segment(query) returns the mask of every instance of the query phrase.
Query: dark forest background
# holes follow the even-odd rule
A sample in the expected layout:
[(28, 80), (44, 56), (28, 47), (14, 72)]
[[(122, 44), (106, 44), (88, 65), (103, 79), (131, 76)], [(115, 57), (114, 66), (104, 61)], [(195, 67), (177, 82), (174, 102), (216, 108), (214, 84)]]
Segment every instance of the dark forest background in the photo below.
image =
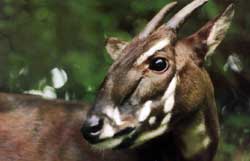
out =
[[(106, 53), (104, 46), (106, 37), (115, 36), (125, 40), (129, 40), (139, 32), (161, 7), (162, 7), (171, 0), (123, 0), (125, 1), (114, 0), (0, 0), (0, 91), (5, 92), (38, 94), (48, 98), (57, 98), (69, 100), (81, 100), (92, 102), (96, 91), (112, 61)], [(236, 15), (232, 25), (224, 41), (216, 51), (216, 54), (207, 60), (207, 67), (214, 83), (221, 124), (221, 140), (220, 149), (216, 159), (219, 161), (250, 161), (250, 56), (250, 1), (242, 0), (235, 1), (231, 0), (209, 0), (209, 3), (199, 11), (194, 14), (192, 18), (185, 24), (179, 35), (181, 37), (192, 33), (223, 10), (229, 4), (234, 2), (236, 9)], [(175, 11), (192, 0), (178, 0), (179, 4)]]

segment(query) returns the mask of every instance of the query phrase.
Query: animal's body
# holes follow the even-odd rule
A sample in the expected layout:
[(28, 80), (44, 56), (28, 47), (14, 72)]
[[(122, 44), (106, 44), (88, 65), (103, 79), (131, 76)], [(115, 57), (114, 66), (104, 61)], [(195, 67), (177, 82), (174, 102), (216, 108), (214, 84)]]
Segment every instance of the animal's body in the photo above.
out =
[(0, 93), (0, 161), (110, 161), (115, 161), (119, 160), (124, 161), (128, 161), (129, 156), (118, 151), (114, 152), (110, 150), (104, 152), (102, 151), (94, 151), (90, 146), (83, 138), (80, 132), (81, 126), (87, 112), (89, 105), (82, 103), (72, 102), (68, 102), (60, 100), (46, 100), (36, 96)]
[[(0, 94), (0, 161), (78, 161), (190, 161), (212, 161), (217, 150), (219, 135), (219, 126), (213, 86), (209, 76), (204, 67), (204, 62), (207, 57), (212, 54), (223, 39), (234, 13), (232, 4), (217, 18), (209, 22), (197, 32), (182, 39), (177, 39), (177, 33), (187, 17), (196, 9), (205, 4), (208, 0), (195, 0), (180, 11), (168, 22), (159, 27), (159, 24), (167, 12), (177, 4), (175, 2), (167, 5), (153, 18), (142, 32), (130, 42), (121, 41), (116, 38), (112, 38), (107, 41), (107, 49), (114, 62), (110, 68), (103, 82), (92, 107), (79, 103), (72, 103), (61, 101), (48, 101), (37, 97), (6, 94)], [(80, 128), (85, 139), (81, 138)]]

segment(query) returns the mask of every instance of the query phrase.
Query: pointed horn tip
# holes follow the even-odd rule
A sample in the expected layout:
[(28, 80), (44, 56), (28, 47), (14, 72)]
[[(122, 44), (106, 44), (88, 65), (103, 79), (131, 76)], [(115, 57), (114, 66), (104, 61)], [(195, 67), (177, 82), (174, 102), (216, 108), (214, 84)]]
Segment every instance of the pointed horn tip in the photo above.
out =
[(178, 2), (176, 1), (169, 3), (164, 6), (161, 10), (161, 11), (166, 12), (167, 12), (176, 6)]
[(154, 16), (154, 17), (146, 26), (144, 30), (140, 33), (138, 37), (139, 37), (139, 39), (145, 38), (147, 36), (152, 32), (152, 30), (156, 28), (157, 26), (168, 12), (172, 9), (177, 5), (177, 1), (172, 1), (174, 2), (168, 3)]
[(197, 5), (198, 7), (202, 6), (207, 3), (208, 3), (208, 0), (193, 0), (193, 2), (192, 0), (190, 4), (195, 5), (193, 6)]
[(176, 6), (178, 3), (177, 1), (172, 1), (174, 2), (169, 3), (164, 6), (162, 10), (169, 10)]
[(193, 0), (195, 1), (199, 1), (196, 3), (200, 3), (200, 5), (206, 4), (208, 1), (209, 0)]
[(208, 2), (208, 0), (194, 0), (190, 3), (194, 3), (203, 4)]
[[(165, 24), (170, 28), (175, 29), (179, 28), (180, 24), (182, 24), (187, 17), (194, 11), (202, 6), (208, 2), (208, 0), (193, 0), (192, 2), (188, 4), (183, 8)], [(175, 19), (180, 19), (176, 21)], [(184, 14), (182, 13), (183, 11), (184, 13)]]
[(174, 2), (169, 3), (169, 5), (177, 5), (179, 3), (176, 1), (172, 1)]

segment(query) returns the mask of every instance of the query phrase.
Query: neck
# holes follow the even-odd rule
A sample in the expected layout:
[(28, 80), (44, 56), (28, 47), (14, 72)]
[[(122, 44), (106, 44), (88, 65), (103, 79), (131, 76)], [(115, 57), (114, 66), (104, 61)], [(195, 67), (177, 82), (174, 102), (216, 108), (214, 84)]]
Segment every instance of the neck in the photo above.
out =
[(178, 146), (178, 150), (181, 154), (180, 155), (184, 158), (181, 160), (194, 161), (209, 161), (213, 160), (213, 158), (216, 152), (218, 144), (219, 130), (219, 125), (218, 121), (217, 110), (213, 94), (213, 91), (207, 92), (208, 94), (204, 102), (200, 105), (199, 110), (191, 114), (187, 117), (179, 121), (179, 126), (174, 129), (174, 137)]
[(190, 120), (185, 120), (186, 124), (186, 126), (181, 127), (176, 133), (178, 139), (177, 141), (182, 146), (178, 146), (182, 155), (184, 159), (182, 160), (195, 161), (208, 161), (212, 160), (216, 150), (218, 141), (218, 131), (214, 130), (213, 129), (213, 128), (218, 127), (217, 122), (210, 118), (212, 117), (207, 114), (208, 110), (209, 109), (202, 111), (198, 111), (197, 113), (192, 116), (190, 116)]
[[(202, 103), (197, 107), (195, 112), (187, 112), (186, 117), (179, 118), (171, 127), (171, 132), (153, 140), (146, 144), (142, 150), (143, 154), (142, 156), (145, 156), (145, 161), (157, 160), (158, 161), (211, 161), (215, 155), (218, 146), (219, 128), (217, 113), (215, 102), (213, 94), (213, 88), (209, 88), (211, 92), (207, 91), (207, 95)], [(162, 148), (156, 148), (160, 146)]]

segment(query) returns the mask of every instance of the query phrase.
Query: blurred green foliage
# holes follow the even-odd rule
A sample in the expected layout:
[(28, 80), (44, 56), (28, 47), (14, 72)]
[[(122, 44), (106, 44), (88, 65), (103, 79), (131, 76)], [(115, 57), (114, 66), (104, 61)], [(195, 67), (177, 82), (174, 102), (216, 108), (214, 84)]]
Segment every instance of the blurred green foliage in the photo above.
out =
[[(0, 0), (0, 87), (1, 91), (20, 93), (34, 91), (42, 93), (49, 90), (55, 97), (63, 99), (93, 101), (95, 93), (105, 74), (109, 66), (112, 62), (105, 50), (105, 39), (110, 36), (115, 36), (125, 40), (129, 40), (140, 31), (151, 17), (164, 5), (171, 0), (128, 0), (124, 1), (112, 0), (20, 0)], [(229, 33), (215, 56), (208, 60), (207, 67), (210, 73), (215, 86), (216, 95), (221, 121), (221, 143), (218, 155), (217, 160), (227, 160), (245, 161), (250, 160), (248, 152), (250, 140), (250, 119), (248, 114), (250, 113), (250, 63), (249, 54), (250, 33), (249, 35), (250, 21), (248, 18), (250, 14), (249, 8), (250, 4), (248, 1), (218, 0), (210, 0), (208, 4), (191, 18), (184, 26), (180, 33), (180, 37), (190, 34), (196, 30), (210, 19), (216, 16), (225, 6), (231, 2), (236, 3), (236, 16)], [(53, 77), (52, 69), (57, 69), (64, 72), (66, 76), (65, 80), (60, 87), (56, 86)], [(179, 4), (176, 10), (191, 0), (179, 0)], [(230, 55), (232, 59), (228, 59)], [(60, 71), (59, 75), (63, 75)]]

